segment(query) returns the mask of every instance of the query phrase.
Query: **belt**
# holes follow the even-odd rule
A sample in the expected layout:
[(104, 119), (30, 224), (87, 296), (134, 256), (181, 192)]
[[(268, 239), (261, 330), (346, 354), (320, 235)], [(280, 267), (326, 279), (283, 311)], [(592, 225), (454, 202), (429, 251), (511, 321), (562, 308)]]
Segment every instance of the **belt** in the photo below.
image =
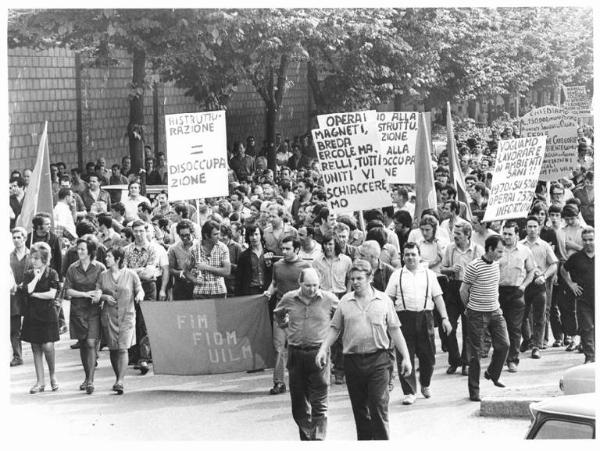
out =
[(321, 345), (300, 345), (302, 346), (288, 344), (288, 348), (290, 349), (294, 349), (304, 351), (311, 351), (320, 349)]
[(387, 351), (387, 349), (377, 349), (377, 350), (367, 353), (350, 353), (344, 354), (345, 356), (356, 357), (366, 357), (370, 356), (383, 352)]

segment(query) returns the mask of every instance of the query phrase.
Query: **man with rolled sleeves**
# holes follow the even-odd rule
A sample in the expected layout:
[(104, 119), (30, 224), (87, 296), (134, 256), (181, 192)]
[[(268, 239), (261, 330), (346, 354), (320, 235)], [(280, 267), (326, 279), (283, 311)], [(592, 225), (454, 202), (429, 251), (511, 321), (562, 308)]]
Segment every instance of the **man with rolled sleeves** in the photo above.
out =
[[(404, 258), (405, 266), (395, 271), (390, 278), (385, 292), (395, 303), (397, 314), (401, 323), (401, 330), (407, 345), (411, 366), (414, 366), (414, 360), (415, 354), (419, 359), (419, 382), (421, 386), (421, 392), (426, 399), (431, 397), (430, 385), (435, 363), (435, 345), (433, 309), (436, 308), (442, 319), (442, 327), (445, 333), (449, 334), (452, 328), (447, 315), (440, 285), (434, 272), (420, 264), (420, 250), (418, 244), (409, 242), (404, 247)], [(399, 375), (404, 397), (402, 403), (406, 405), (415, 404), (417, 385), (415, 371), (406, 376)], [(398, 365), (402, 365), (402, 356), (398, 355)]]
[(502, 235), (504, 242), (504, 251), (499, 261), (500, 272), (499, 289), (499, 303), (506, 321), (510, 345), (507, 359), (508, 371), (512, 373), (517, 372), (517, 366), (519, 362), (519, 353), (521, 338), (521, 330), (525, 308), (524, 292), (526, 288), (533, 280), (535, 273), (535, 265), (532, 254), (529, 248), (518, 242), (519, 228), (515, 221), (507, 221), (502, 229)]
[(332, 320), (330, 329), (316, 356), (317, 365), (321, 367), (327, 365), (329, 349), (341, 331), (346, 377), (346, 382), (355, 420), (358, 440), (389, 440), (388, 410), (389, 398), (388, 390), (390, 359), (388, 352), (390, 345), (390, 336), (402, 356), (401, 373), (407, 377), (412, 371), (408, 350), (400, 328), (400, 322), (395, 312), (393, 304), (389, 297), (371, 286), (373, 271), (370, 264), (366, 260), (356, 259), (350, 271), (350, 279), (352, 291), (342, 298)]
[[(447, 374), (454, 374), (459, 366), (462, 366), (462, 374), (467, 375), (467, 368), (470, 358), (467, 344), (468, 338), (468, 327), (465, 314), (465, 307), (460, 296), (460, 289), (466, 268), (470, 262), (484, 254), (483, 248), (471, 240), (472, 232), (471, 224), (467, 223), (455, 225), (453, 233), (454, 242), (448, 245), (445, 250), (441, 265), (441, 272), (449, 278), (448, 289), (444, 294), (445, 304), (452, 330), (447, 339), (448, 359), (449, 366), (446, 371)], [(459, 318), (461, 319), (462, 331), (462, 348), (459, 352), (456, 330)]]
[[(527, 237), (520, 242), (531, 250), (535, 264), (534, 277), (533, 282), (526, 288), (524, 293), (525, 309), (522, 328), (523, 342), (520, 349), (527, 349), (531, 346), (531, 358), (536, 359), (541, 358), (541, 350), (543, 346), (546, 317), (546, 304), (548, 300), (548, 291), (553, 278), (557, 270), (558, 260), (549, 243), (540, 238), (540, 231), (541, 227), (537, 216), (529, 216), (526, 223)], [(531, 323), (528, 318), (531, 311)]]
[(274, 315), (280, 327), (287, 330), (289, 387), (292, 407), (292, 415), (298, 427), (301, 440), (325, 440), (327, 427), (327, 401), (329, 382), (329, 364), (322, 367), (316, 365), (316, 355), (329, 330), (330, 322), (339, 302), (335, 295), (319, 288), (320, 282), (318, 273), (312, 268), (305, 268), (300, 274), (298, 281), (300, 288), (285, 293), (274, 310)]

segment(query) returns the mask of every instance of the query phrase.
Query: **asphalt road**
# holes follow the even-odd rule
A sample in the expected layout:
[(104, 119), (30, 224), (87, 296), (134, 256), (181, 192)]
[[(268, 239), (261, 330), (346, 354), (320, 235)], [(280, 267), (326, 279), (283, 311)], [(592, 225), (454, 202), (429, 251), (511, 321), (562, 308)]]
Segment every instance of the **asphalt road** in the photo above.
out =
[[(96, 392), (89, 396), (77, 389), (83, 378), (83, 369), (79, 361), (79, 352), (68, 347), (73, 341), (64, 336), (57, 344), (57, 378), (60, 385), (59, 391), (29, 395), (28, 390), (36, 381), (29, 345), (24, 343), (25, 365), (10, 369), (10, 387), (8, 429), (30, 434), (30, 424), (37, 424), (35, 438), (51, 436), (57, 434), (70, 439), (131, 440), (183, 440), (248, 441), (297, 440), (297, 431), (291, 415), (289, 394), (269, 395), (268, 390), (272, 385), (272, 370), (251, 374), (244, 373), (204, 376), (155, 376), (152, 371), (143, 377), (130, 366), (125, 381), (125, 395), (119, 396), (110, 391), (114, 380), (107, 351), (101, 351), (95, 380)], [(392, 440), (458, 439), (463, 440), (495, 439), (502, 440), (522, 440), (529, 424), (528, 419), (504, 419), (479, 417), (479, 403), (470, 402), (467, 397), (467, 378), (458, 374), (450, 376), (445, 374), (445, 355), (438, 353), (438, 365), (432, 381), (432, 398), (424, 399), (420, 394), (414, 406), (401, 405), (402, 394), (396, 378), (396, 387), (391, 394), (390, 421)], [(355, 440), (354, 421), (345, 385), (332, 385), (329, 398), (328, 440)], [(492, 396), (501, 390), (482, 380), (482, 396)], [(503, 377), (508, 384), (515, 374)], [(549, 385), (557, 386), (556, 380)]]

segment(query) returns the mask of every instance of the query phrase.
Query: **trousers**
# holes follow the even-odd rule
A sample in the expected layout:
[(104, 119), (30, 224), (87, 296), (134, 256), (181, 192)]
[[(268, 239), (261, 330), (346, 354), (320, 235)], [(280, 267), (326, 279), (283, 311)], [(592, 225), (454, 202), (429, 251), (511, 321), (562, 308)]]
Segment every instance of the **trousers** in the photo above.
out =
[(387, 349), (382, 349), (373, 353), (365, 354), (344, 354), (344, 367), (347, 387), (351, 403), (357, 431), (357, 440), (389, 440), (389, 421), (388, 416), (389, 394), (388, 388), (390, 359)]
[(510, 343), (507, 362), (519, 363), (519, 351), (521, 339), (521, 331), (525, 307), (524, 294), (517, 286), (499, 286), (499, 303), (505, 319)]
[(413, 370), (409, 376), (402, 376), (400, 369), (403, 358), (398, 352), (396, 355), (398, 366), (398, 372), (401, 385), (404, 394), (417, 394), (417, 389), (414, 359), (416, 354), (419, 360), (419, 384), (426, 387), (430, 385), (435, 363), (435, 341), (433, 312), (429, 310), (417, 312), (411, 311), (398, 311), (397, 313), (401, 323), (401, 330), (406, 342)]
[(581, 340), (580, 342), (582, 346), (586, 362), (595, 362), (595, 307), (593, 303), (584, 302), (580, 299), (577, 299), (576, 309), (579, 326), (579, 332)]
[(289, 377), (289, 387), (293, 417), (299, 429), (299, 433), (301, 441), (310, 440), (324, 440), (326, 436), (327, 424), (327, 418), (329, 375), (329, 364), (321, 368), (316, 365), (315, 358), (319, 347), (304, 349), (289, 345), (287, 366)]
[[(449, 320), (453, 329), (446, 339), (448, 355), (448, 365), (458, 366), (468, 365), (469, 359), (469, 349), (467, 345), (468, 337), (468, 326), (465, 313), (465, 308), (460, 297), (460, 287), (463, 282), (456, 280), (449, 281), (448, 289), (445, 293), (444, 299)], [(459, 352), (458, 340), (456, 335), (459, 317), (460, 318), (462, 330), (462, 344)]]
[(469, 324), (469, 337), (468, 344), (470, 348), (470, 357), (468, 375), (468, 388), (470, 396), (479, 395), (480, 365), (480, 354), (484, 346), (485, 330), (490, 332), (493, 350), (491, 359), (487, 370), (491, 377), (495, 380), (499, 379), (502, 369), (507, 357), (509, 349), (509, 339), (506, 322), (501, 308), (490, 312), (485, 312), (475, 311), (467, 308), (466, 313)]
[(10, 320), (10, 338), (12, 349), (13, 354), (13, 358), (22, 359), (21, 329), (22, 317), (21, 315), (11, 315)]
[(543, 345), (546, 321), (546, 284), (540, 285), (533, 283), (526, 288), (524, 295), (524, 301), (525, 305), (522, 326), (522, 335), (523, 341), (535, 348), (541, 349)]

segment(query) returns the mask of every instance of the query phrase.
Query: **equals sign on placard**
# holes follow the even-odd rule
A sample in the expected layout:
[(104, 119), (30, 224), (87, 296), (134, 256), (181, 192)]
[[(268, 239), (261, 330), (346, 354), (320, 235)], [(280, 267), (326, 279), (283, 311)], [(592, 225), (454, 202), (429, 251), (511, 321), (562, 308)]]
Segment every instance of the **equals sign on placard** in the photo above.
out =
[[(192, 155), (197, 154), (202, 154), (203, 152), (203, 150), (192, 150), (194, 151), (190, 152)], [(195, 145), (190, 147), (192, 148), (190, 149), (200, 149), (204, 146), (202, 145)]]

